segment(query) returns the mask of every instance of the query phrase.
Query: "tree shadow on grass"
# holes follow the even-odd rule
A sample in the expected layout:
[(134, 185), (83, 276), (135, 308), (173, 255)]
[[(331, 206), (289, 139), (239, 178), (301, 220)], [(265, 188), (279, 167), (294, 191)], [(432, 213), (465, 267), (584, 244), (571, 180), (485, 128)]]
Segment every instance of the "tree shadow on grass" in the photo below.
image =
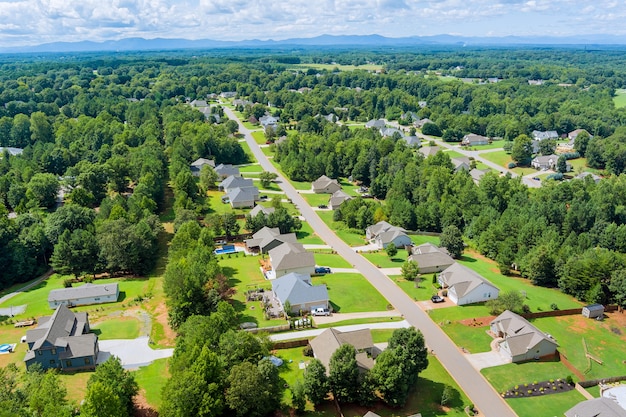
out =
[(394, 257), (390, 259), (392, 262), (397, 263), (402, 263), (405, 261), (401, 258), (398, 258)]
[(338, 313), (341, 311), (341, 306), (337, 304), (332, 301), (329, 302), (332, 308), (332, 311)]
[(310, 232), (300, 230), (296, 232), (296, 235), (297, 239), (304, 239), (312, 235), (311, 234)]
[(477, 259), (464, 255), (463, 255), (458, 259), (461, 261), (475, 263), (473, 262), (477, 262)]

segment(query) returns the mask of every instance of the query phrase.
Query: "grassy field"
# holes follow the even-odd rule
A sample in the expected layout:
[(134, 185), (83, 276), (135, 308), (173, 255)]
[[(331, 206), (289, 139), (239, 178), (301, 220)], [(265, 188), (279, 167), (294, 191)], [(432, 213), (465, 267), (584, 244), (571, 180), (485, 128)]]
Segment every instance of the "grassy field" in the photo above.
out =
[(417, 301), (428, 300), (431, 296), (436, 294), (438, 289), (432, 284), (431, 273), (423, 276), (424, 279), (420, 282), (416, 281), (410, 281), (406, 280), (400, 276), (390, 276), (403, 291), (412, 298)]
[(445, 149), (442, 151), (452, 159), (455, 158), (461, 158), (466, 156), (454, 150), (452, 150)]
[(315, 253), (315, 260), (317, 265), (323, 266), (327, 266), (333, 268), (352, 268), (352, 265), (339, 255), (338, 254), (322, 253)]
[(578, 391), (574, 390), (568, 392), (543, 396), (527, 398), (507, 399), (507, 402), (519, 417), (533, 417), (537, 416), (537, 410), (541, 410), (542, 415), (551, 416), (561, 416), (566, 411), (585, 399)]
[(512, 162), (510, 155), (503, 150), (501, 151), (491, 152), (480, 155), (481, 157), (497, 164), (505, 168), (507, 168), (509, 162)]
[[(387, 322), (391, 322), (401, 320), (401, 318), (397, 317), (375, 317), (371, 318), (367, 318), (346, 320), (331, 323), (321, 324), (316, 325), (317, 328), (326, 328), (343, 326), (361, 324), (382, 323)], [(378, 330), (372, 330), (373, 332)]]
[(318, 211), (317, 213), (320, 218), (335, 232), (338, 237), (351, 246), (358, 246), (367, 244), (366, 243), (364, 234), (359, 234), (352, 230), (346, 228), (342, 222), (333, 222), (333, 211)]
[(107, 318), (103, 321), (96, 323), (91, 326), (93, 332), (98, 335), (99, 340), (124, 339), (134, 339), (139, 337), (140, 329), (140, 322), (134, 317), (119, 317), (115, 318)]
[(389, 257), (386, 252), (382, 251), (378, 252), (374, 252), (362, 253), (362, 256), (369, 260), (371, 263), (380, 268), (394, 268), (402, 266), (406, 260), (407, 252), (403, 250), (398, 250), (397, 255), (392, 258)]
[(248, 144), (244, 141), (240, 141), (239, 143), (242, 148), (248, 159), (251, 163), (256, 162), (256, 159), (253, 154)]
[(454, 341), (457, 346), (465, 348), (471, 353), (477, 353), (490, 351), (490, 344), (493, 339), (487, 333), (489, 326), (475, 327), (469, 326), (456, 322), (451, 322), (453, 323), (443, 325), (442, 328), (447, 335)]
[(424, 243), (432, 243), (436, 245), (440, 245), (440, 240), (438, 236), (418, 235), (409, 235), (410, 238), (415, 245), (420, 245)]
[(330, 194), (319, 194), (301, 193), (301, 195), (309, 205), (313, 207), (317, 207), (321, 205), (325, 205), (329, 204)]
[(495, 141), (491, 141), (493, 142), (487, 145), (482, 145), (471, 147), (472, 150), (476, 150), (478, 151), (485, 150), (502, 148), (506, 142), (505, 140), (499, 140)]
[(252, 137), (254, 138), (256, 143), (261, 145), (266, 143), (266, 140), (265, 135), (263, 131), (255, 131), (251, 133)]
[(314, 277), (312, 281), (314, 285), (325, 284), (327, 285), (329, 297), (334, 311), (344, 313), (364, 312), (373, 311), (383, 311), (387, 310), (388, 302), (362, 275), (355, 273), (333, 273), (318, 277)]
[(141, 394), (145, 397), (147, 401), (153, 408), (158, 409), (161, 405), (161, 391), (169, 376), (168, 367), (169, 359), (161, 359), (153, 362), (151, 365), (143, 367), (138, 370), (133, 372), (133, 374), (138, 384)]
[(311, 227), (308, 222), (304, 221), (300, 224), (302, 224), (302, 228), (298, 231), (296, 233), (299, 243), (306, 244), (320, 244), (321, 246), (325, 242), (315, 233)]
[(539, 171), (538, 172), (535, 168), (529, 167), (515, 167), (517, 168), (513, 168), (511, 171), (521, 176), (523, 176), (534, 173), (538, 173)]
[(64, 384), (67, 390), (67, 399), (71, 402), (75, 402), (78, 404), (84, 399), (87, 388), (87, 382), (93, 373), (94, 372), (88, 371), (83, 372), (65, 373), (60, 373), (59, 376), (60, 381)]
[(294, 64), (294, 68), (306, 69), (311, 68), (319, 70), (338, 71), (351, 71), (358, 70), (373, 71), (382, 70), (383, 66), (381, 65), (369, 64), (359, 65), (357, 66), (353, 65), (331, 64), (322, 64), (308, 63), (306, 64)]
[(242, 166), (238, 166), (240, 173), (245, 174), (249, 174), (243, 176), (247, 177), (252, 173), (253, 174), (259, 174), (264, 171), (263, 170), (260, 164), (256, 163), (255, 164), (251, 164)]
[(616, 108), (619, 108), (626, 107), (626, 89), (616, 89), (615, 94), (616, 95), (612, 98), (614, 103)]

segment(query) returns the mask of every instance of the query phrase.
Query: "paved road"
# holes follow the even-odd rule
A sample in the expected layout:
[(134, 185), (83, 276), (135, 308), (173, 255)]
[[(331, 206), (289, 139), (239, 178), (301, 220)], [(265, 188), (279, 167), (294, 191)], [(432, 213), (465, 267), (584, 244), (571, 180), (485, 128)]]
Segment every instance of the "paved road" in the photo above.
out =
[(18, 295), (23, 292), (27, 291), (47, 279), (53, 274), (53, 270), (51, 269), (35, 280), (13, 292), (6, 295), (0, 298), (0, 304), (2, 304), (6, 301)]
[(487, 417), (513, 417), (517, 415), (476, 369), (472, 366), (459, 349), (452, 341), (430, 318), (426, 313), (416, 306), (415, 302), (376, 267), (356, 252), (339, 238), (335, 234), (319, 217), (292, 185), (283, 177), (262, 152), (248, 130), (229, 108), (223, 108), (229, 118), (238, 122), (240, 132), (244, 135), (253, 154), (260, 163), (264, 170), (278, 173), (277, 183), (281, 187), (307, 220), (315, 232), (340, 255), (351, 264), (398, 310), (411, 325), (421, 330), (430, 349), (433, 349), (443, 365), (480, 411)]

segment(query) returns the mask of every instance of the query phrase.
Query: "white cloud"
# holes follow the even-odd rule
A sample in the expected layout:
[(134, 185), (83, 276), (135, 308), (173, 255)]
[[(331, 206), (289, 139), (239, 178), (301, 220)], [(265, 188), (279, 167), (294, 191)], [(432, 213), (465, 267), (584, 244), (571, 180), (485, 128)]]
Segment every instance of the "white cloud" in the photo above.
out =
[(445, 33), (454, 33), (471, 36), (533, 35), (535, 28), (541, 21), (543, 33), (573, 34), (584, 33), (607, 33), (626, 34), (626, 28), (616, 24), (626, 18), (626, 4), (612, 0), (599, 7), (597, 1), (585, 0), (293, 0), (278, 2), (263, 0), (6, 0), (0, 0), (0, 45), (34, 44), (54, 41), (103, 40), (134, 36), (151, 37), (182, 37), (192, 39), (210, 38), (227, 40), (308, 37), (324, 34), (366, 34), (377, 33), (387, 36), (431, 35)]

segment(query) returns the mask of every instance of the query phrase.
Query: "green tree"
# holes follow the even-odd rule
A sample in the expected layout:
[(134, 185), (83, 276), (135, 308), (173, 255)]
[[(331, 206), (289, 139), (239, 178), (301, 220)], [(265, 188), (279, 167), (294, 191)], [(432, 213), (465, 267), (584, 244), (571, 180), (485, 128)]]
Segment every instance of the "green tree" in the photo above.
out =
[(356, 350), (351, 344), (342, 344), (332, 355), (329, 364), (329, 382), (330, 388), (335, 398), (340, 402), (352, 402), (357, 399), (359, 384), (359, 371), (356, 360)]
[[(133, 374), (123, 368), (121, 361), (118, 357), (112, 356), (103, 363), (99, 364), (95, 371), (88, 380), (87, 386), (88, 390), (94, 385), (101, 385), (96, 391), (100, 391), (102, 387), (110, 387), (114, 396), (118, 398), (122, 411), (122, 415), (129, 416), (133, 414), (133, 399), (137, 394), (139, 389)], [(104, 416), (107, 414), (96, 414), (99, 416)]]
[(30, 413), (27, 415), (32, 415), (40, 417), (68, 417), (72, 415), (72, 409), (66, 400), (67, 389), (60, 379), (58, 374), (54, 371), (44, 372), (31, 366), (28, 373), (25, 376), (23, 391), (26, 395), (28, 407)]
[(386, 252), (389, 257), (392, 258), (398, 253), (398, 250), (395, 244), (392, 242), (393, 243), (389, 243), (385, 249)]
[(54, 174), (37, 173), (32, 177), (27, 186), (26, 194), (29, 199), (34, 203), (35, 207), (39, 206), (49, 208), (54, 206), (59, 188), (59, 182)]
[(417, 262), (409, 260), (404, 262), (404, 263), (401, 269), (401, 274), (404, 279), (409, 281), (413, 281), (418, 277), (419, 273), (419, 266)]
[(529, 164), (532, 154), (533, 149), (532, 144), (532, 140), (528, 136), (524, 135), (519, 135), (514, 139), (513, 144), (511, 151), (511, 159), (519, 164), (525, 165)]
[(566, 173), (567, 171), (567, 161), (564, 155), (560, 155), (557, 160), (557, 162), (556, 167), (558, 172), (562, 173)]
[(292, 405), (296, 412), (296, 413), (300, 413), (304, 411), (306, 406), (306, 397), (304, 385), (302, 381), (298, 379), (290, 387), (291, 391), (291, 395)]
[(324, 365), (317, 359), (312, 359), (306, 368), (304, 374), (304, 388), (306, 396), (313, 405), (317, 405), (324, 401), (327, 396), (330, 389), (328, 378)]
[(540, 141), (539, 142), (539, 152), (543, 155), (553, 155), (556, 149), (556, 142), (550, 139), (544, 139)]
[(259, 174), (259, 176), (260, 182), (263, 188), (268, 188), (271, 184), (278, 176), (275, 172), (264, 171)]
[(586, 153), (587, 147), (591, 138), (590, 137), (589, 133), (585, 131), (583, 131), (578, 134), (574, 140), (574, 149), (582, 156), (580, 157), (585, 157)]
[(73, 274), (77, 277), (84, 272), (94, 272), (97, 265), (99, 249), (95, 235), (88, 231), (82, 229), (78, 229), (71, 232), (67, 229), (61, 236), (58, 242), (54, 247), (54, 251), (50, 261), (53, 268), (58, 272), (64, 274)]
[(200, 188), (205, 194), (207, 190), (215, 188), (215, 184), (218, 179), (218, 176), (214, 169), (208, 165), (204, 165), (201, 169), (200, 173), (199, 182)]
[(460, 258), (463, 252), (464, 248), (463, 236), (462, 233), (457, 226), (453, 225), (449, 225), (444, 228), (440, 236), (440, 246), (446, 248), (452, 257), (456, 259)]
[(524, 298), (519, 291), (512, 290), (507, 292), (500, 293), (497, 299), (487, 301), (486, 305), (492, 315), (498, 315), (507, 310), (517, 313), (523, 312)]
[(227, 386), (225, 398), (227, 406), (231, 409), (234, 414), (239, 417), (262, 417), (277, 409), (280, 403), (281, 393), (281, 385), (277, 368), (267, 360), (263, 360), (257, 366), (249, 362), (245, 362), (235, 365), (231, 370), (227, 380)]
[(239, 234), (240, 226), (235, 215), (231, 212), (222, 215), (222, 225), (224, 232), (227, 237), (230, 237)]
[(118, 395), (114, 390), (115, 387), (99, 381), (96, 381), (88, 386), (83, 405), (81, 407), (80, 415), (86, 417), (125, 417), (129, 416)]
[(78, 229), (87, 229), (92, 227), (95, 217), (95, 213), (93, 210), (73, 204), (65, 204), (54, 212), (48, 216), (45, 229), (46, 235), (52, 244), (56, 243), (61, 234), (67, 230), (71, 232)]
[(613, 301), (622, 307), (626, 307), (626, 269), (620, 269), (612, 272), (609, 287)]

